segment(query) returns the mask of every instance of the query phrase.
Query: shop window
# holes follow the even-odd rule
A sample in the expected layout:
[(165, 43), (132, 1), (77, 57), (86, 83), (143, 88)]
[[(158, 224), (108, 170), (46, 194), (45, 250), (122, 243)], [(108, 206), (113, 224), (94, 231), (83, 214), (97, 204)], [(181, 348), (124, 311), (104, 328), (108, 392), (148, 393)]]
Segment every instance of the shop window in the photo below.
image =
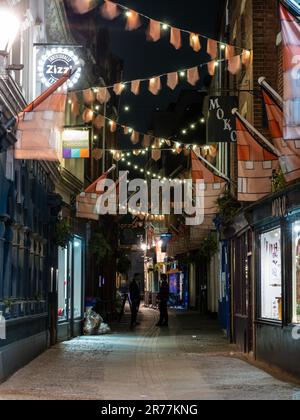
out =
[(296, 222), (293, 226), (293, 322), (299, 324), (300, 324), (300, 222)]
[(79, 238), (75, 238), (73, 243), (74, 247), (74, 274), (73, 278), (74, 284), (74, 311), (73, 315), (74, 319), (81, 318), (82, 312), (82, 271), (83, 273), (82, 267), (82, 263), (83, 243)]
[(261, 314), (262, 318), (267, 319), (281, 321), (282, 319), (282, 268), (281, 245), (281, 229), (276, 229), (261, 235)]
[(59, 268), (58, 273), (58, 320), (63, 321), (67, 320), (68, 296), (68, 249), (59, 248), (58, 261)]

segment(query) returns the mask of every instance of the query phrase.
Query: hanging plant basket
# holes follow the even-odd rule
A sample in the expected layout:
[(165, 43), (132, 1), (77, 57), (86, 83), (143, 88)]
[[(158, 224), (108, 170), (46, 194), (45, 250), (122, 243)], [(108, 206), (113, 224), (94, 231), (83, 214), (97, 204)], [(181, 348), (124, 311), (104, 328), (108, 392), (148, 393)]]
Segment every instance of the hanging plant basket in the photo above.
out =
[(58, 247), (65, 248), (69, 245), (68, 244), (72, 238), (72, 232), (71, 227), (69, 223), (66, 219), (62, 219), (57, 222), (55, 226), (54, 237), (54, 242)]

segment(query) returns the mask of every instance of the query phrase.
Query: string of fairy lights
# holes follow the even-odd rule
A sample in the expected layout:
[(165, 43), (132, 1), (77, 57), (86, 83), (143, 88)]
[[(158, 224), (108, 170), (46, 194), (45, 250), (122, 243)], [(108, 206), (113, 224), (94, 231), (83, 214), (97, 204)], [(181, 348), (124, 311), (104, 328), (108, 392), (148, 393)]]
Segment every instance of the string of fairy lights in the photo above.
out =
[[(131, 86), (135, 82), (149, 82), (149, 86), (158, 79), (168, 76), (172, 74), (177, 74), (179, 77), (176, 85), (182, 80), (188, 76), (189, 71), (196, 69), (202, 69), (208, 66), (214, 66), (208, 71), (213, 77), (215, 68), (219, 67), (222, 63), (226, 63), (232, 58), (240, 57), (244, 62), (248, 61), (251, 55), (251, 51), (243, 49), (243, 53), (235, 54), (231, 57), (213, 58), (210, 60), (200, 64), (190, 67), (182, 67), (179, 69), (150, 76), (149, 77), (139, 78), (132, 80), (123, 81), (108, 85), (94, 86), (90, 88), (95, 95), (102, 89), (114, 89), (118, 88), (117, 95), (121, 95), (125, 90), (127, 86)], [(226, 44), (221, 44), (220, 48), (222, 52), (226, 50)], [(82, 92), (87, 90), (85, 89), (81, 89), (77, 90), (73, 90), (73, 92)]]
[[(101, 7), (101, 13), (104, 18), (105, 16), (105, 7), (110, 5), (114, 7), (114, 15), (110, 17), (105, 17), (108, 19), (114, 19), (119, 16), (118, 8), (124, 13), (124, 17), (128, 19), (132, 18), (134, 16), (132, 15), (141, 17), (150, 22), (154, 22), (158, 24), (160, 28), (164, 31), (169, 31), (167, 30), (175, 29), (183, 33), (190, 35), (192, 41), (196, 42), (199, 37), (206, 40), (212, 40), (218, 44), (226, 46), (230, 44), (228, 44), (218, 40), (214, 40), (210, 37), (193, 31), (182, 28), (176, 27), (166, 22), (161, 21), (155, 18), (149, 16), (144, 13), (137, 11), (124, 5), (114, 1), (104, 0), (103, 4)], [(242, 50), (242, 47), (236, 46), (234, 47)], [(139, 29), (137, 27), (133, 29)], [(155, 40), (161, 39), (159, 38)]]

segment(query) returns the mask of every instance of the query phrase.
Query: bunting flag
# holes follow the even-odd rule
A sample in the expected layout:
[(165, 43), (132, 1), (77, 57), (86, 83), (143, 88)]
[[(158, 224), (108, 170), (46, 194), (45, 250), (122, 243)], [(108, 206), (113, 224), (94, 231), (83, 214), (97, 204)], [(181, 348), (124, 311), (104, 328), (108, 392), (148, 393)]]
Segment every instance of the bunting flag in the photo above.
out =
[(67, 93), (64, 89), (59, 90), (71, 76), (71, 71), (69, 73), (60, 78), (57, 82), (50, 87), (39, 97), (24, 109), (24, 111), (18, 116), (17, 133), (17, 142), (15, 146), (15, 159), (28, 160), (61, 161), (61, 152), (61, 135), (65, 120), (65, 110), (67, 97)]
[(283, 138), (286, 140), (300, 140), (300, 82), (299, 61), (298, 57), (300, 56), (300, 24), (292, 14), (280, 3), (280, 11), (282, 31), (283, 47), (283, 60), (284, 82), (284, 104), (283, 109), (284, 113), (283, 132)]
[(140, 17), (140, 15), (136, 12), (132, 10), (129, 10), (127, 13), (127, 19), (126, 30), (131, 31), (135, 30), (141, 27), (142, 23)]
[(147, 33), (147, 39), (148, 41), (157, 42), (161, 37), (161, 26), (160, 22), (155, 20), (151, 19), (149, 25)]
[(213, 61), (207, 64), (207, 66), (209, 75), (213, 77), (215, 75), (216, 65), (215, 61)]
[(108, 89), (105, 87), (99, 87), (101, 88), (97, 88), (97, 93), (96, 98), (97, 96), (97, 100), (100, 104), (104, 104), (109, 102), (111, 98), (111, 96)]
[(116, 83), (113, 88), (114, 92), (117, 96), (121, 95), (121, 94), (125, 88), (125, 85), (122, 83)]
[(218, 52), (218, 45), (217, 41), (210, 39), (208, 39), (207, 44), (207, 52), (211, 57), (213, 60), (217, 58)]
[(116, 18), (120, 15), (121, 12), (117, 4), (113, 2), (106, 0), (104, 0), (104, 3), (102, 7), (101, 8), (101, 14), (104, 18), (108, 20), (112, 20)]
[(191, 33), (190, 36), (190, 45), (192, 49), (196, 52), (198, 52), (202, 49), (200, 40), (199, 35), (195, 34), (196, 33)]
[(238, 159), (238, 200), (242, 202), (254, 202), (263, 198), (272, 192), (272, 178), (274, 174), (280, 167), (278, 157), (261, 146), (241, 120), (237, 116), (237, 137)]
[(215, 175), (201, 162), (193, 151), (191, 151), (192, 165), (192, 178), (195, 183), (198, 180), (204, 180), (204, 216), (215, 214), (217, 213), (217, 200), (220, 196), (225, 190), (227, 183), (227, 181), (220, 177)]
[(179, 81), (178, 78), (178, 72), (172, 72), (174, 73), (169, 73), (167, 77), (167, 85), (170, 89), (174, 90), (177, 86)]
[(161, 82), (161, 81), (160, 77), (158, 77), (150, 79), (149, 84), (149, 91), (154, 95), (158, 95), (162, 87)]
[(172, 26), (170, 33), (170, 41), (171, 45), (173, 45), (176, 50), (180, 49), (182, 46), (182, 38), (181, 31), (180, 29), (174, 28)]
[(232, 75), (236, 75), (237, 74), (241, 71), (242, 67), (242, 61), (241, 56), (234, 56), (228, 59), (228, 70)]
[(188, 70), (187, 75), (187, 79), (189, 84), (191, 84), (193, 86), (197, 86), (195, 85), (199, 82), (200, 78), (198, 67), (194, 67), (194, 68)]
[(108, 176), (108, 171), (99, 178), (88, 187), (83, 193), (79, 194), (76, 198), (76, 217), (85, 219), (99, 221), (99, 216), (96, 210), (96, 206), (98, 198), (105, 192), (99, 190), (98, 186), (100, 185), (101, 181), (106, 180)]
[(136, 81), (132, 81), (131, 86), (131, 92), (135, 95), (139, 95), (140, 91), (140, 85), (141, 81), (139, 80), (134, 80)]
[(94, 93), (92, 89), (87, 89), (83, 91), (83, 100), (85, 105), (90, 105), (94, 103), (95, 101), (95, 97)]
[(265, 88), (263, 88), (263, 96), (267, 112), (270, 133), (272, 137), (273, 143), (282, 155), (280, 158), (280, 164), (287, 183), (299, 179), (300, 179), (300, 140), (289, 140), (285, 141), (283, 138), (283, 124), (284, 118), (282, 109), (267, 92)]
[(78, 14), (85, 14), (89, 12), (94, 9), (97, 5), (97, 1), (95, 0), (68, 0), (68, 2), (71, 6), (74, 12)]
[(137, 144), (139, 143), (140, 139), (140, 133), (134, 130), (132, 131), (131, 140), (132, 144), (136, 145)]

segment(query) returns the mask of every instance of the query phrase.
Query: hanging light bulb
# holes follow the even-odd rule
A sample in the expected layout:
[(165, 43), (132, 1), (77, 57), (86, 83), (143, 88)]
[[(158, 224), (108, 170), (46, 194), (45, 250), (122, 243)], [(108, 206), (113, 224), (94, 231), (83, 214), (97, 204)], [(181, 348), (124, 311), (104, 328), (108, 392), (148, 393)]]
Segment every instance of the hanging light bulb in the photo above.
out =
[(226, 45), (225, 44), (221, 44), (221, 50), (225, 50), (226, 49)]
[(168, 31), (169, 25), (165, 23), (164, 23), (163, 22), (162, 29), (166, 31), (167, 29)]
[(181, 77), (185, 77), (185, 71), (180, 71), (180, 75)]
[(129, 10), (128, 9), (125, 13), (126, 17), (128, 17), (128, 18), (132, 16), (132, 12)]

